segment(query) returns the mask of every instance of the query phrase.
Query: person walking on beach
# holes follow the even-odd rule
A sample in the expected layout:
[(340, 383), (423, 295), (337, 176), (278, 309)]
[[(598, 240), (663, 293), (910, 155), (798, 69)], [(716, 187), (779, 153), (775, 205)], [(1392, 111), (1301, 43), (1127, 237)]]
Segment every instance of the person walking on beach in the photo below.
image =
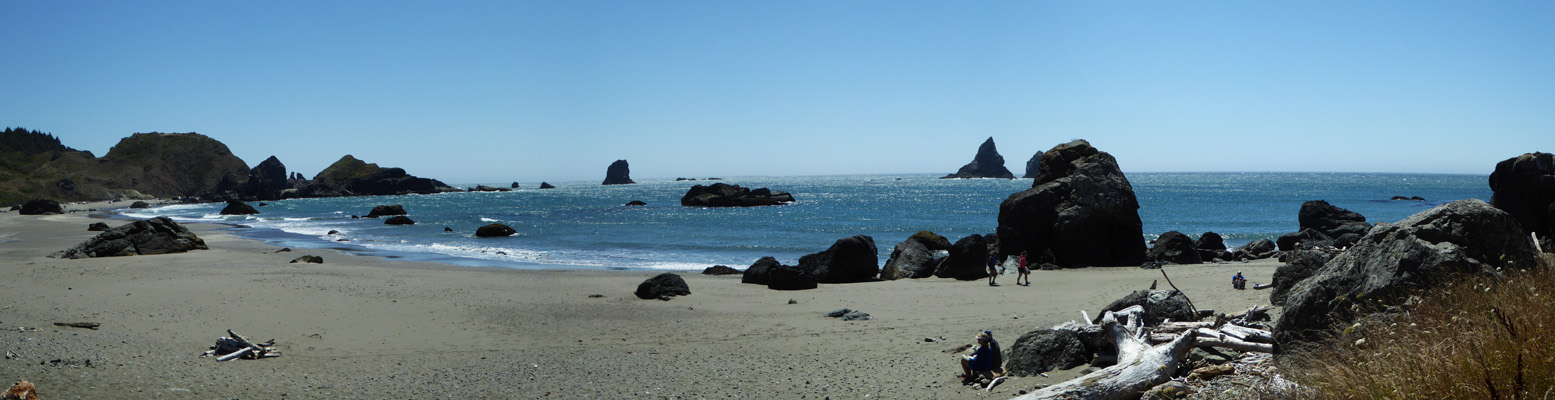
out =
[(1023, 251), (1019, 256), (1017, 265), (1018, 269), (1017, 281), (1017, 285), (1023, 285), (1021, 281), (1023, 277), (1025, 280), (1024, 286), (1030, 286), (1030, 271), (1027, 262), (1027, 252)]
[(989, 286), (997, 286), (996, 281), (996, 277), (998, 276), (998, 272), (997, 268), (998, 262), (997, 255), (991, 254), (987, 261), (987, 266), (989, 277)]

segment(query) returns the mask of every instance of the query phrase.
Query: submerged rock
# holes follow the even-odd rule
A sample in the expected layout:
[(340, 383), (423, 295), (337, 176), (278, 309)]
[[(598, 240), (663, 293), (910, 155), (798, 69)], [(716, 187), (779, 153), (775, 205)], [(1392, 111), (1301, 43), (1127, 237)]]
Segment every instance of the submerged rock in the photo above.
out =
[(366, 217), (373, 218), (384, 216), (405, 215), (407, 214), (402, 205), (397, 204), (393, 205), (382, 205), (376, 206), (370, 211)]
[(398, 215), (385, 220), (385, 225), (414, 225), (415, 221), (403, 215)]

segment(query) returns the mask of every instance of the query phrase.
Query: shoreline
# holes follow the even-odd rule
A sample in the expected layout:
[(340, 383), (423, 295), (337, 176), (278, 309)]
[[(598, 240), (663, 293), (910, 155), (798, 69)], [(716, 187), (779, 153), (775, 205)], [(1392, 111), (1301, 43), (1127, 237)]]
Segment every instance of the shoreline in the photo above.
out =
[[(94, 219), (84, 215), (28, 216), (0, 213), (0, 261), (12, 278), (0, 284), (7, 297), (0, 309), (0, 343), (19, 357), (0, 361), (5, 379), (29, 379), (48, 398), (383, 398), (433, 395), (472, 398), (716, 397), (721, 398), (981, 398), (989, 394), (958, 385), (953, 350), (977, 331), (991, 328), (1006, 349), (1026, 332), (1078, 318), (1161, 278), (1161, 271), (1122, 267), (1033, 272), (1034, 286), (1015, 286), (1006, 274), (997, 288), (978, 281), (931, 279), (828, 285), (813, 290), (785, 292), (739, 283), (740, 277), (683, 274), (693, 294), (666, 301), (637, 299), (631, 293), (641, 281), (662, 271), (574, 270), (519, 270), (404, 261), (315, 249), (276, 253), (277, 247), (236, 236), (210, 224), (188, 224), (212, 249), (178, 254), (70, 260), (45, 257), (97, 234), (84, 229)], [(1228, 276), (1240, 269), (1254, 282), (1268, 282), (1279, 262), (1168, 266), (1173, 281), (1201, 307), (1228, 313), (1267, 302), (1267, 291), (1231, 291)], [(275, 339), (282, 358), (221, 362), (197, 357), (228, 329), (258, 340)], [(1082, 368), (1038, 377), (1013, 378), (992, 391), (1002, 397), (1080, 375)], [(842, 307), (871, 313), (873, 320), (844, 322), (821, 315)], [(56, 327), (53, 322), (99, 322), (100, 330)], [(288, 264), (303, 253), (323, 256), (325, 264)]]

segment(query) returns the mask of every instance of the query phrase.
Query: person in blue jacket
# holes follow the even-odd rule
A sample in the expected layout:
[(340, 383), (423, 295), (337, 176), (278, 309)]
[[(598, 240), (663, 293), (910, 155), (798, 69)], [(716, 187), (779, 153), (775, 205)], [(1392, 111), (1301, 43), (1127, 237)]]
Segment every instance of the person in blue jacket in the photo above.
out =
[(977, 344), (968, 355), (963, 356), (962, 364), (963, 370), (963, 384), (975, 383), (980, 377), (995, 378), (992, 371), (996, 357), (994, 347), (991, 342), (991, 337), (986, 333), (979, 333), (976, 337)]

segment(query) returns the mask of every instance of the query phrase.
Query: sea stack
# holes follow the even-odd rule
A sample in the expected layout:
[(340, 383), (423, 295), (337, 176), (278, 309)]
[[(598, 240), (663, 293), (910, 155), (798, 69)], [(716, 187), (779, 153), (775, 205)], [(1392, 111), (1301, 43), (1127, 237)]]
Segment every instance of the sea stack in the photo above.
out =
[(1130, 184), (1111, 155), (1100, 151), (1082, 139), (1056, 146), (1041, 156), (1041, 172), (1035, 177), (1032, 188), (1009, 196), (1000, 206), (997, 229), (1001, 256), (1014, 256), (1024, 251), (1029, 255), (1039, 255), (1051, 250), (1057, 265), (1067, 267), (1100, 266), (1138, 266), (1144, 263), (1146, 253), (1138, 202)]
[(992, 137), (990, 137), (980, 146), (974, 160), (961, 168), (956, 173), (945, 176), (940, 179), (964, 178), (992, 178), (1015, 179), (1014, 175), (1005, 167), (1003, 157), (998, 153)]
[[(1550, 245), (1548, 239), (1555, 234), (1555, 154), (1537, 152), (1525, 154), (1499, 162), (1489, 178), (1489, 185), (1493, 192), (1491, 205), (1506, 212), (1518, 221), (1525, 233), (1537, 233), (1546, 246)], [(1545, 251), (1555, 251), (1549, 247), (1545, 247)]]
[(605, 185), (632, 184), (636, 183), (629, 177), (629, 163), (625, 160), (617, 160), (608, 167), (606, 177), (602, 184)]

